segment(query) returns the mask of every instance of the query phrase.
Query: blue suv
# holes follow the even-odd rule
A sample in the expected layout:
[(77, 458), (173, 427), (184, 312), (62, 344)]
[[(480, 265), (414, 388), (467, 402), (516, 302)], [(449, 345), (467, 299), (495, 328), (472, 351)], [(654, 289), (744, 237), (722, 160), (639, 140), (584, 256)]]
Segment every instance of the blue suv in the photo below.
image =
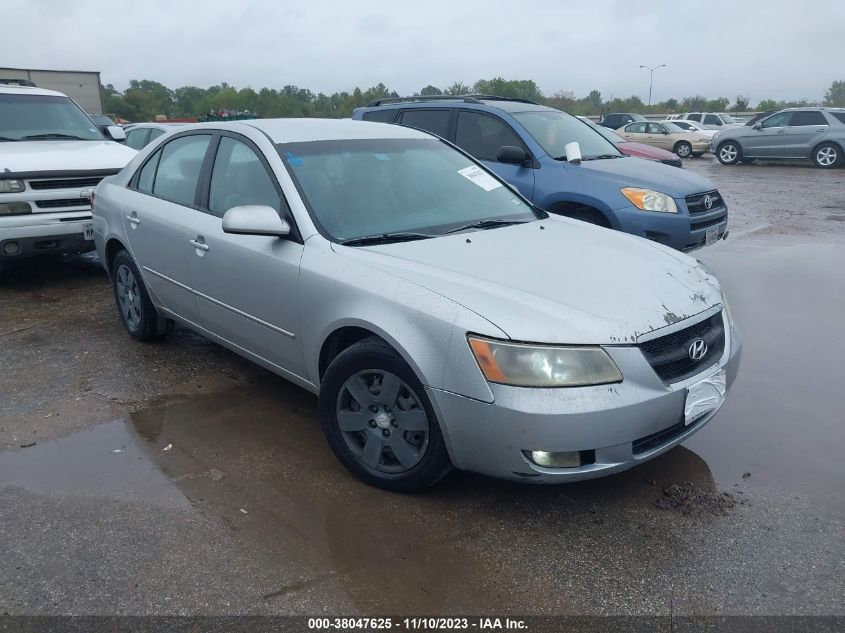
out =
[[(475, 158), (519, 190), (523, 196), (542, 209), (650, 239), (682, 251), (690, 251), (727, 237), (728, 210), (725, 201), (710, 180), (682, 170), (650, 161), (624, 156), (613, 145), (586, 123), (564, 112), (529, 101), (481, 95), (454, 97), (441, 96), (380, 99), (354, 111), (352, 119), (398, 124), (421, 129), (449, 141)], [(569, 145), (577, 142), (580, 156)]]

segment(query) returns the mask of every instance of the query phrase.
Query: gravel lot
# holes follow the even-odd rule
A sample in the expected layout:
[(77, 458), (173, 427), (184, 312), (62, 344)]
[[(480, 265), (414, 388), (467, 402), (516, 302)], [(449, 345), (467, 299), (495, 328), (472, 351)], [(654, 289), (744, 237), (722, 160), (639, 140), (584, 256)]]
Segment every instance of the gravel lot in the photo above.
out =
[(0, 285), (0, 497), (0, 613), (21, 614), (503, 614), (845, 614), (845, 459), (841, 388), (845, 303), (845, 171), (763, 164), (725, 168), (709, 157), (687, 161), (686, 168), (712, 178), (731, 205), (730, 239), (697, 253), (722, 279), (745, 337), (743, 367), (732, 395), (716, 419), (688, 443), (637, 469), (601, 480), (557, 487), (520, 486), (460, 472), (426, 495), (401, 496), (373, 490), (351, 478), (334, 459), (322, 437), (313, 396), (180, 327), (164, 344), (137, 344), (121, 331), (108, 280), (97, 263), (86, 257), (8, 269)]

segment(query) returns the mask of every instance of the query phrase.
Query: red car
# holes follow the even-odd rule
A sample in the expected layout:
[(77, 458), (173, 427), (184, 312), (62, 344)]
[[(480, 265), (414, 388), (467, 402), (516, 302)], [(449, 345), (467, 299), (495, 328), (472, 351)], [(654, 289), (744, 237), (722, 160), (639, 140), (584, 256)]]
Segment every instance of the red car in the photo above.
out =
[(628, 156), (636, 157), (660, 162), (669, 165), (682, 168), (682, 160), (675, 154), (666, 150), (640, 143), (627, 141), (611, 129), (598, 125), (586, 118), (579, 117), (594, 128), (598, 132), (615, 146), (622, 153)]

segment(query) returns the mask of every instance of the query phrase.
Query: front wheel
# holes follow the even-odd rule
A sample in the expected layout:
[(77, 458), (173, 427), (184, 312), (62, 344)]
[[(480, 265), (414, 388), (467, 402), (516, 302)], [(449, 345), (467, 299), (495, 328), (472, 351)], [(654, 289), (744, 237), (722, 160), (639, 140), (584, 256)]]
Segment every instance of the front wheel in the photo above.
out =
[(683, 141), (679, 141), (674, 147), (674, 153), (683, 158), (688, 158), (692, 153), (692, 146), (689, 142)]
[(840, 149), (835, 143), (822, 143), (814, 149), (812, 157), (814, 162), (817, 167), (827, 169), (834, 168), (842, 162), (842, 154)]
[(397, 352), (376, 336), (356, 343), (339, 354), (327, 369), (322, 382), (319, 400), (321, 424), (330, 447), (344, 466), (365, 482), (383, 489), (405, 492), (416, 491), (433, 485), (445, 476), (452, 468), (440, 427), (423, 386), (410, 367)]
[(740, 146), (737, 143), (730, 141), (720, 144), (716, 153), (718, 161), (725, 165), (733, 165), (738, 163), (742, 158), (742, 154)]

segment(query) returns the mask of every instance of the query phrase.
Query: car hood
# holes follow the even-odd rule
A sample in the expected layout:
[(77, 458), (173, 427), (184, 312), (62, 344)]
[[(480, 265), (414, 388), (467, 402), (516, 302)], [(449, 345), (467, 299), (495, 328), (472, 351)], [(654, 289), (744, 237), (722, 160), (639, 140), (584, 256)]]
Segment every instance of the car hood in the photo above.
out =
[[(680, 199), (692, 194), (716, 189), (715, 185), (707, 179), (685, 170), (680, 170), (674, 167), (655, 162), (629, 159), (622, 158), (582, 161), (579, 165), (562, 163), (563, 168), (572, 172), (580, 178), (592, 178), (608, 181), (604, 186), (631, 186), (652, 189), (669, 195), (676, 199)], [(625, 202), (624, 196), (619, 195), (620, 203)]]
[(66, 140), (48, 141), (37, 141), (0, 142), (0, 174), (17, 173), (90, 170), (122, 169), (136, 154), (135, 150), (113, 141), (80, 141)]
[(562, 344), (634, 344), (639, 336), (690, 317), (723, 302), (718, 282), (692, 258), (649, 241), (566, 218), (551, 217), (541, 221), (426, 240), (363, 248), (333, 245), (334, 250), (343, 256), (385, 271), (448, 298), (482, 316), (505, 332), (513, 340)]
[(656, 160), (671, 160), (679, 158), (675, 154), (666, 150), (637, 142), (629, 141), (616, 143), (618, 149), (624, 153), (635, 156), (645, 158)]

